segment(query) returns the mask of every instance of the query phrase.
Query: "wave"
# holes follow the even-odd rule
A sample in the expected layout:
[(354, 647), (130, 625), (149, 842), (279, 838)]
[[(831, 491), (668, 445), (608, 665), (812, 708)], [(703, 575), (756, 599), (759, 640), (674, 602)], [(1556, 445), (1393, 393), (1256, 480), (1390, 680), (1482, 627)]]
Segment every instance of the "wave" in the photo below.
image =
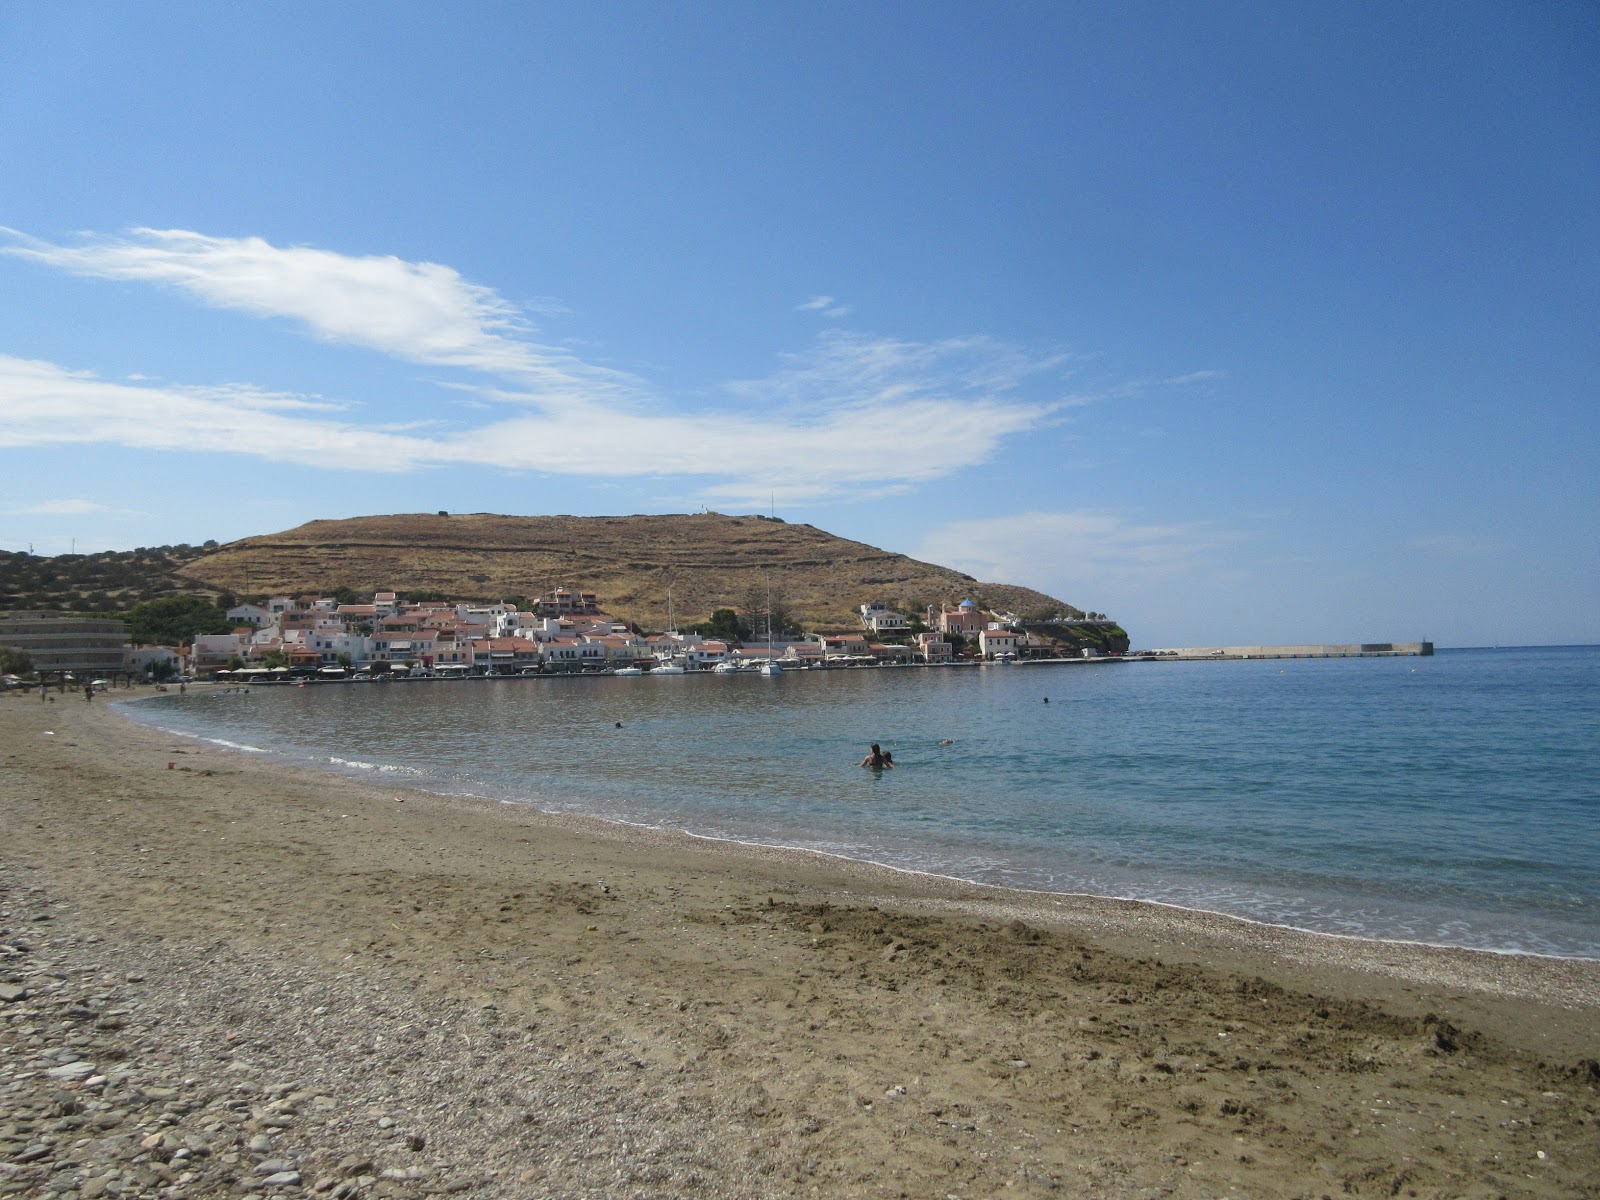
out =
[(329, 756), (327, 761), (336, 766), (361, 770), (422, 776), (424, 772), (419, 769), (395, 764), (376, 763), (359, 760), (351, 760), (335, 756)]
[(207, 737), (197, 739), (213, 744), (248, 753), (265, 754), (270, 752), (263, 748), (236, 742), (221, 738)]

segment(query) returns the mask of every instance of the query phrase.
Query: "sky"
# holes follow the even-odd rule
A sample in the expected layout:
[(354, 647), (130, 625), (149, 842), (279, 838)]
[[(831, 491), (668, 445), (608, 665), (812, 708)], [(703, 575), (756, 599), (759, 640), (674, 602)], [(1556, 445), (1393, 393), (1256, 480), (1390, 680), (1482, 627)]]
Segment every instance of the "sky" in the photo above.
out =
[(1590, 3), (692, 3), (92, 3), (18, 0), (0, 5), (0, 548), (53, 554), (250, 537), (318, 519), (395, 512), (571, 513), (761, 512), (1054, 596), (1121, 620), (1136, 647), (1432, 639), (1441, 645), (1600, 643), (1600, 8)]

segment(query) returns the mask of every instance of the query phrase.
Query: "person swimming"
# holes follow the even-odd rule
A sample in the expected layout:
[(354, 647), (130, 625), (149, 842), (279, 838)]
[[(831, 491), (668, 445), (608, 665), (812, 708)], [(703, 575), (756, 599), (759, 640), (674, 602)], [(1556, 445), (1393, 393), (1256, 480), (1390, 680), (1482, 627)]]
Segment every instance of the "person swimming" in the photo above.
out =
[(859, 766), (876, 770), (893, 767), (892, 755), (882, 751), (878, 743), (871, 743), (870, 752), (861, 762)]

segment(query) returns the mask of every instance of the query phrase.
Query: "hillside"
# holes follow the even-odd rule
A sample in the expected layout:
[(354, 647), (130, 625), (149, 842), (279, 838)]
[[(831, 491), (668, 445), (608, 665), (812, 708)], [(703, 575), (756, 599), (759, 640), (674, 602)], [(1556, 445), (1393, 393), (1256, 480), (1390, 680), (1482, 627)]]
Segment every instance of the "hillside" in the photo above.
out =
[(136, 603), (178, 595), (193, 586), (178, 575), (180, 569), (217, 547), (215, 541), (202, 546), (181, 545), (138, 548), (130, 551), (42, 556), (29, 553), (0, 551), (0, 610), (59, 610), (73, 612), (113, 612), (125, 610)]
[(484, 599), (535, 597), (558, 586), (594, 591), (607, 611), (654, 629), (667, 626), (667, 590), (671, 587), (678, 624), (702, 621), (717, 607), (745, 608), (765, 594), (769, 579), (774, 598), (808, 630), (859, 629), (855, 606), (879, 598), (914, 613), (930, 603), (957, 603), (962, 599), (1035, 617), (1078, 616), (1082, 611), (1050, 596), (1016, 585), (978, 582), (959, 572), (832, 535), (809, 525), (794, 525), (762, 517), (709, 514), (603, 517), (409, 514), (315, 521), (291, 530), (231, 542), (186, 565), (181, 572), (195, 587), (245, 594), (326, 592), (342, 585), (364, 594), (380, 588)]

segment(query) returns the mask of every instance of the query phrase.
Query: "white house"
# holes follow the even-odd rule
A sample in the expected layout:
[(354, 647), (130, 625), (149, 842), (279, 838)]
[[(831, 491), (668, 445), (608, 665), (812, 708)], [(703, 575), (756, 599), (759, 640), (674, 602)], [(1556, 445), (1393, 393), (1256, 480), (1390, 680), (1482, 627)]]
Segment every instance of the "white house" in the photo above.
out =
[(980, 652), (987, 660), (1002, 657), (1015, 657), (1019, 647), (1019, 635), (1013, 630), (995, 626), (979, 631)]
[(905, 615), (889, 608), (881, 602), (876, 601), (860, 606), (861, 619), (865, 627), (877, 634), (904, 632), (908, 627), (908, 620)]
[(340, 629), (319, 628), (310, 632), (304, 641), (308, 648), (317, 651), (325, 665), (336, 665), (341, 654), (347, 655), (352, 664), (359, 666), (367, 662), (371, 654), (371, 642), (369, 638), (358, 634), (347, 633)]
[(226, 611), (226, 618), (234, 625), (247, 624), (259, 629), (276, 623), (276, 614), (263, 607), (252, 604), (241, 604)]
[(697, 638), (693, 644), (686, 644), (683, 653), (685, 665), (691, 669), (710, 669), (727, 658), (729, 654), (729, 647), (725, 642), (714, 640), (701, 640)]
[(596, 642), (587, 642), (571, 637), (555, 637), (544, 644), (544, 659), (549, 666), (557, 670), (573, 671), (603, 668), (606, 660), (606, 647)]

